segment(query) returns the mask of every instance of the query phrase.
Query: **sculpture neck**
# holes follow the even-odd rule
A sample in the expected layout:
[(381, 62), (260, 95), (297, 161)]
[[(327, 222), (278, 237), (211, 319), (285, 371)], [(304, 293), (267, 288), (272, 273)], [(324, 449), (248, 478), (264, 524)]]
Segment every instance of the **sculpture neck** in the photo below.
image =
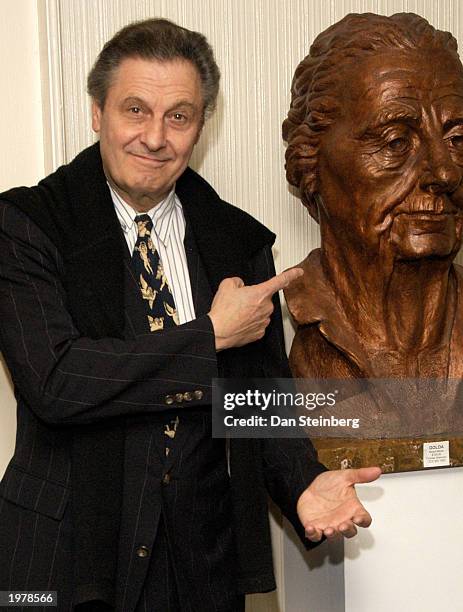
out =
[(341, 245), (324, 243), (321, 250), (321, 261), (326, 277), (333, 287), (339, 304), (365, 347), (417, 354), (423, 350), (436, 348), (448, 339), (449, 333), (448, 329), (452, 316), (455, 294), (455, 287), (451, 280), (452, 258), (399, 261), (390, 253), (379, 253), (375, 256), (347, 249), (343, 250)]

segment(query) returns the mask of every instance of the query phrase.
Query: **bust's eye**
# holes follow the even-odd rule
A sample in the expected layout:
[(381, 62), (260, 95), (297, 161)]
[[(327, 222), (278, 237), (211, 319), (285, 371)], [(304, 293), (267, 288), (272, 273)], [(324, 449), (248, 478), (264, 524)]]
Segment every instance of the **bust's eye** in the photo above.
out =
[(457, 134), (450, 138), (451, 143), (453, 148), (454, 148), (459, 151), (463, 151), (463, 135)]
[(404, 153), (409, 147), (410, 143), (408, 138), (404, 137), (399, 137), (391, 140), (387, 143), (389, 150), (396, 153)]

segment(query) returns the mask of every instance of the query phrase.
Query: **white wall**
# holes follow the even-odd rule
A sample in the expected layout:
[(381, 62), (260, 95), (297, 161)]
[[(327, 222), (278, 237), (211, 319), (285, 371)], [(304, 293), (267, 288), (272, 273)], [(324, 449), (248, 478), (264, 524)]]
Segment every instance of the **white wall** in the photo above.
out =
[[(0, 2), (0, 81), (1, 85), (0, 106), (0, 191), (19, 185), (32, 185), (44, 174), (42, 112), (38, 34), (38, 15), (35, 0), (16, 0), (12, 2)], [(3, 362), (0, 362), (0, 476), (2, 475), (13, 450), (15, 431), (15, 404), (8, 377)]]
[(461, 612), (463, 608), (463, 582), (461, 578), (461, 554), (463, 543), (463, 526), (461, 516), (461, 509), (463, 505), (463, 468), (455, 468), (422, 472), (384, 475), (378, 483), (370, 487), (363, 485), (359, 487), (359, 495), (363, 502), (368, 505), (374, 517), (374, 524), (372, 530), (363, 530), (355, 540), (348, 541), (345, 547), (345, 612), (434, 612), (440, 610), (447, 612)]

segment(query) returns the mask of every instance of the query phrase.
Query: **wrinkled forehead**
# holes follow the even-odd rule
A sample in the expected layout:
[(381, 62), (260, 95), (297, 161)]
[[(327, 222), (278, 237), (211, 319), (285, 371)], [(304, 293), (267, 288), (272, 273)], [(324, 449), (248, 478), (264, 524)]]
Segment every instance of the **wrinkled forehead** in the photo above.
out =
[(412, 51), (384, 49), (382, 54), (369, 55), (359, 59), (354, 64), (346, 65), (340, 75), (340, 85), (345, 94), (341, 115), (350, 115), (353, 121), (362, 121), (362, 118), (379, 112), (384, 108), (394, 106), (409, 107), (411, 113), (420, 115), (424, 108), (433, 107), (438, 110), (463, 105), (463, 67), (457, 56), (446, 50), (416, 50)]

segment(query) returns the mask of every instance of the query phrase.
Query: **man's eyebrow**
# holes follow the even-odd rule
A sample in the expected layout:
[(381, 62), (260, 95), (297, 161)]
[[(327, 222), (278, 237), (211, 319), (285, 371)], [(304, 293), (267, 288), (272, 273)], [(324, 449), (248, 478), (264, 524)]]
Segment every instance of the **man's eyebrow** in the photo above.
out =
[(128, 103), (135, 103), (141, 105), (146, 105), (146, 102), (142, 99), (137, 96), (128, 96), (122, 100), (122, 104), (124, 105)]
[(181, 108), (186, 108), (184, 107), (190, 108), (195, 111), (199, 109), (198, 108), (197, 105), (186, 99), (182, 100), (176, 101), (168, 108), (167, 112), (170, 112), (176, 109)]
[[(167, 110), (167, 112), (171, 112), (176, 109), (183, 107), (183, 108), (187, 107), (196, 110), (198, 106), (186, 99), (182, 99), (174, 102)], [(149, 102), (148, 102), (137, 96), (128, 96), (122, 100), (122, 104), (124, 105), (128, 103), (133, 103), (145, 106), (149, 106)]]
[(202, 112), (200, 107), (189, 100), (178, 100), (172, 104), (166, 111), (166, 113), (171, 113), (176, 110), (180, 110), (183, 108), (192, 110), (194, 114)]

